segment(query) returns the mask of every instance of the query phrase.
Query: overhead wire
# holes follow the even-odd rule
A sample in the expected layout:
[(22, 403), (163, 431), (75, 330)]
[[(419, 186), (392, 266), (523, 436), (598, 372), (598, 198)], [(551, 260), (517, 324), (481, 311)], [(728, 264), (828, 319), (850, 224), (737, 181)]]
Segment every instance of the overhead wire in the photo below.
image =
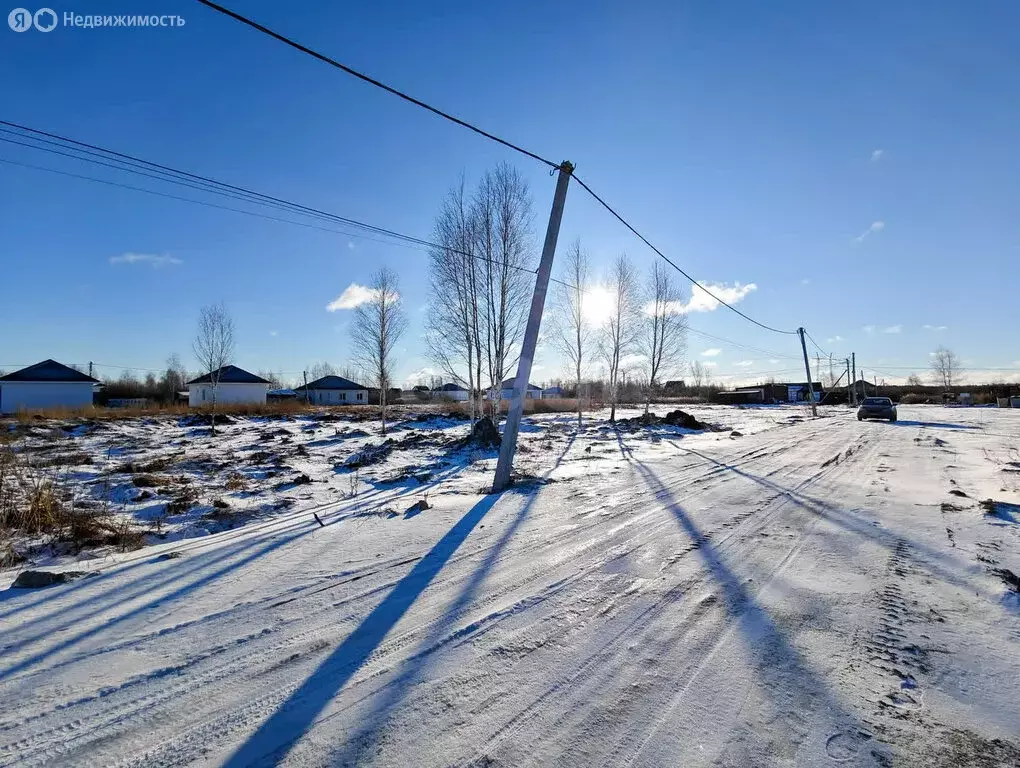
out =
[[(201, 4), (238, 21), (308, 55), (459, 125), (545, 164), (555, 170), (561, 168), (559, 164), (501, 138), (365, 74), (358, 71), (236, 12), (209, 0), (198, 0)], [(571, 176), (581, 187), (628, 229), (668, 264), (710, 297), (748, 321), (768, 331), (783, 334), (794, 335), (798, 331), (780, 329), (763, 323), (751, 317), (718, 296), (676, 264), (646, 238), (575, 173)]]
[(234, 19), (275, 39), (295, 49), (313, 57), (342, 71), (452, 122), (524, 155), (543, 163), (555, 169), (560, 165), (537, 154), (440, 109), (337, 61), (236, 12), (209, 0), (197, 0), (202, 4), (218, 12)]
[(805, 334), (814, 346), (823, 356), (828, 357), (830, 356), (830, 353), (826, 351), (818, 345), (810, 334), (810, 333), (805, 330)]
[[(337, 234), (423, 250), (432, 250), (464, 256), (492, 264), (505, 264), (479, 253), (472, 253), (319, 209), (150, 161), (120, 152), (1, 119), (0, 124), (59, 140), (65, 144), (3, 129), (0, 132), (44, 143), (47, 147), (0, 136), (0, 141), (121, 171), (163, 182), (318, 220), (333, 222), (361, 229), (393, 239), (383, 240), (360, 233), (325, 227), (169, 193), (47, 167), (0, 158), (0, 162), (104, 184), (190, 203)], [(537, 275), (537, 269), (518, 265), (506, 264), (509, 268)], [(554, 278), (549, 279), (570, 288), (570, 283)]]

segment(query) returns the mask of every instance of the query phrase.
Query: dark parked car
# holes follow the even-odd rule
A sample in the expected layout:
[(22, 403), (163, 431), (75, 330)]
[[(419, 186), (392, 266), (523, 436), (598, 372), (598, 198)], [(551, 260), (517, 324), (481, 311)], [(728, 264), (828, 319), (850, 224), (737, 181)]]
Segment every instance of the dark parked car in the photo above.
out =
[(882, 397), (867, 397), (863, 401), (858, 411), (857, 416), (858, 420), (871, 419), (887, 419), (891, 422), (897, 421), (897, 410), (891, 399)]

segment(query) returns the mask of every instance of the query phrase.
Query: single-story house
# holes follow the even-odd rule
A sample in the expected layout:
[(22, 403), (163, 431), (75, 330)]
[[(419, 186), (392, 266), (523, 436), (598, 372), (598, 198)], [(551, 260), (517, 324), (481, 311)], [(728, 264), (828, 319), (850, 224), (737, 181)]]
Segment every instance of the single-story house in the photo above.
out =
[(96, 379), (61, 363), (50, 359), (0, 377), (0, 413), (13, 413), (22, 410), (57, 408), (79, 409), (93, 406), (94, 387), (101, 383)]
[[(787, 401), (792, 403), (809, 401), (808, 392), (808, 384), (806, 383), (790, 383), (785, 385), (787, 389)], [(823, 388), (819, 382), (812, 382), (811, 390), (813, 394), (811, 398), (816, 402), (820, 401), (824, 394)]]
[[(515, 383), (515, 379), (507, 379), (500, 384), (499, 398), (502, 400), (511, 400), (513, 396), (513, 388)], [(533, 384), (529, 383), (526, 388), (524, 395), (526, 399), (540, 399), (542, 396), (542, 389)], [(486, 391), (486, 399), (491, 399), (491, 390)]]
[(294, 389), (300, 398), (307, 398), (309, 403), (320, 405), (343, 405), (348, 404), (361, 405), (368, 404), (369, 394), (367, 387), (340, 376), (328, 375)]
[(562, 398), (566, 397), (566, 392), (561, 386), (552, 386), (542, 389), (541, 396), (544, 399), (549, 399)]
[(432, 389), (432, 398), (436, 400), (461, 401), (467, 401), (469, 393), (468, 389), (456, 383), (448, 383)]
[(766, 402), (766, 393), (764, 388), (760, 387), (754, 388), (748, 387), (727, 391), (719, 391), (715, 396), (718, 401), (729, 404), (761, 404)]
[[(269, 381), (233, 365), (227, 365), (217, 370), (217, 383), (215, 389), (215, 403), (220, 404), (266, 404), (267, 392), (271, 385)], [(187, 382), (189, 397), (189, 406), (193, 407), (212, 406), (214, 399), (213, 376), (211, 372)]]

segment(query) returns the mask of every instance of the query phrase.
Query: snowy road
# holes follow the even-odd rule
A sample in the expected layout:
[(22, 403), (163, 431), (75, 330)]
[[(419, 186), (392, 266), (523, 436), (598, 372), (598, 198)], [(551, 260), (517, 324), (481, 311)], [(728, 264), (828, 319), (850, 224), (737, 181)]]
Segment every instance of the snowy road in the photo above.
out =
[[(902, 407), (900, 424), (859, 423), (842, 410), (740, 437), (717, 433), (657, 441), (603, 432), (550, 437), (551, 451), (528, 460), (555, 482), (492, 496), (436, 490), (432, 509), (413, 517), (373, 515), (371, 498), (320, 509), (323, 529), (304, 511), (218, 535), (150, 549), (98, 564), (102, 574), (45, 591), (0, 591), (0, 765), (305, 765), (508, 766), (1019, 765), (1020, 605), (1001, 574), (1020, 573), (1020, 411)], [(1001, 502), (990, 515), (978, 503), (989, 496)]]

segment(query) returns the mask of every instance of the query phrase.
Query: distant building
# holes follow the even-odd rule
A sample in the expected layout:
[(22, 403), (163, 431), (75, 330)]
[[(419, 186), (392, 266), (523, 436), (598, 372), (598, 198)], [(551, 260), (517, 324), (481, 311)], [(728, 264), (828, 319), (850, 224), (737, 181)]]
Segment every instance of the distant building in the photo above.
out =
[(663, 386), (664, 393), (668, 396), (676, 396), (684, 394), (687, 388), (684, 380), (669, 380)]
[(451, 382), (435, 388), (432, 391), (432, 398), (436, 400), (461, 401), (467, 401), (469, 396), (468, 389), (456, 383)]
[(101, 383), (96, 379), (61, 363), (50, 359), (0, 377), (0, 413), (13, 413), (22, 410), (57, 408), (79, 409), (93, 406), (94, 388)]
[(364, 405), (369, 403), (369, 391), (367, 387), (340, 376), (328, 375), (294, 389), (299, 398), (305, 398), (307, 393), (307, 402), (318, 405)]
[(716, 394), (716, 399), (720, 402), (731, 404), (761, 404), (775, 402), (770, 399), (766, 400), (765, 389), (758, 386), (758, 388), (741, 388), (731, 391), (721, 391)]
[[(507, 379), (500, 384), (499, 397), (502, 400), (508, 400), (512, 399), (515, 379)], [(526, 388), (524, 395), (526, 399), (540, 399), (542, 396), (542, 389), (533, 384), (529, 383)], [(486, 391), (486, 399), (491, 399), (491, 391)]]
[(187, 382), (189, 397), (189, 406), (194, 407), (212, 406), (214, 401), (218, 404), (266, 404), (267, 392), (271, 385), (269, 381), (233, 365), (227, 365), (217, 370), (217, 383), (214, 394), (213, 375), (209, 373)]
[(553, 399), (566, 397), (566, 392), (561, 386), (552, 386), (542, 389), (541, 394), (541, 398), (546, 399)]

